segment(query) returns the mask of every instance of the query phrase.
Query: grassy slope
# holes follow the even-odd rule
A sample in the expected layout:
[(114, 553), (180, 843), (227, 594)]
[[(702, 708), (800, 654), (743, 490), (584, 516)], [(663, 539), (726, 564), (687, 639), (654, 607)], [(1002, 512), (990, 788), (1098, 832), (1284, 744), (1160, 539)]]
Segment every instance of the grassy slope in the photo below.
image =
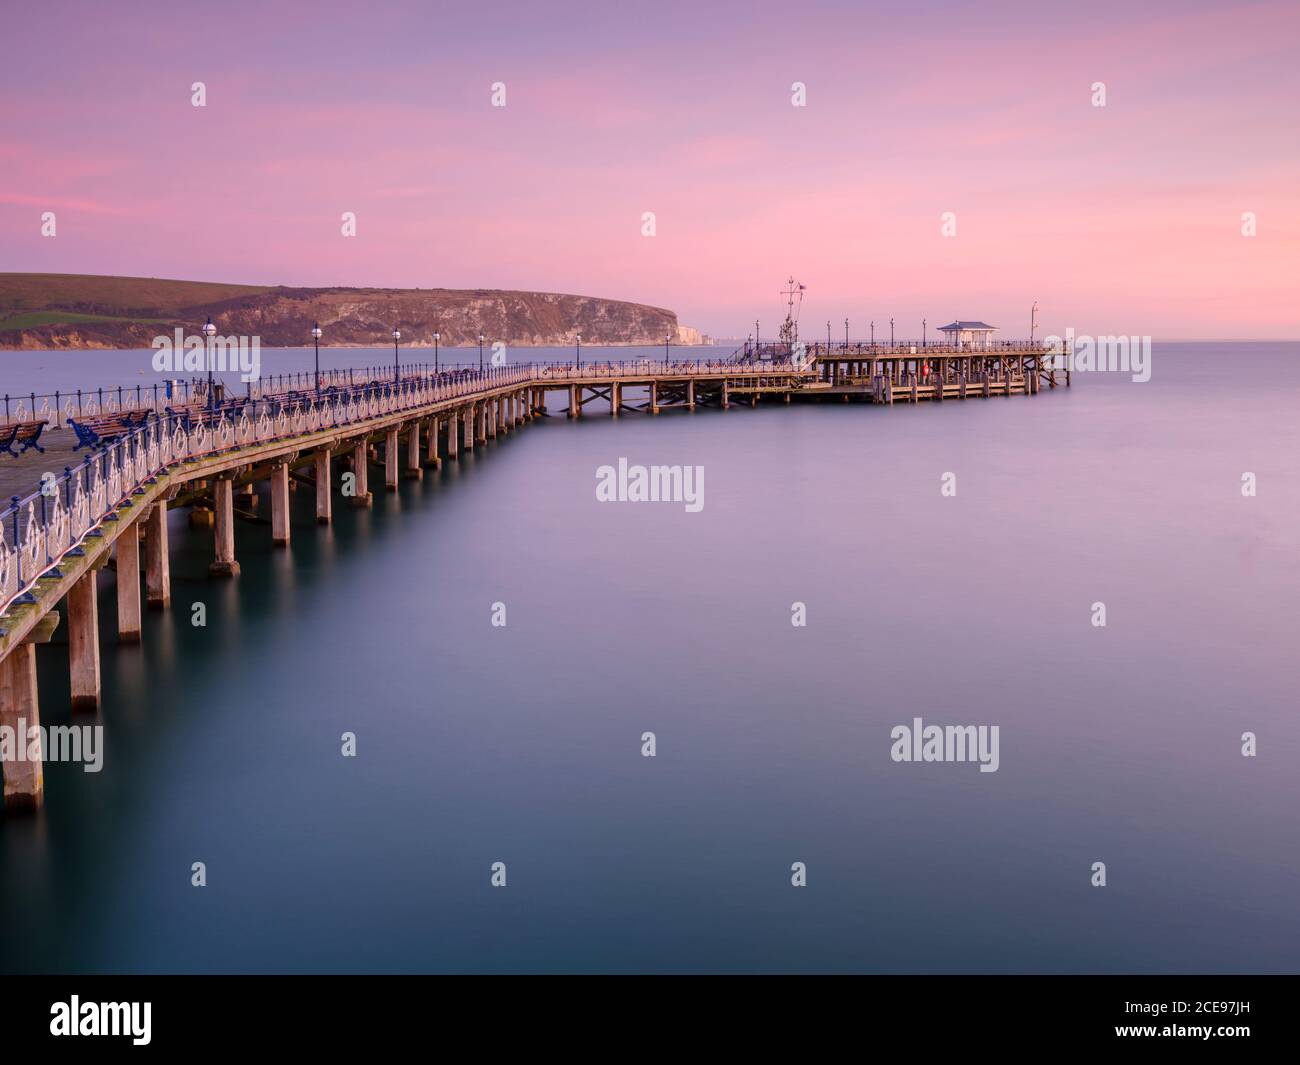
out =
[(0, 331), (29, 329), (44, 325), (63, 324), (75, 324), (89, 322), (114, 322), (129, 321), (162, 322), (167, 320), (160, 318), (145, 318), (134, 316), (118, 316), (87, 314), (69, 311), (46, 310), (23, 312), (0, 319)]
[[(9, 318), (25, 312), (61, 310), (116, 319), (142, 320), (165, 319), (177, 316), (184, 308), (271, 291), (273, 287), (156, 279), (89, 275), (0, 273), (0, 317)], [(58, 321), (76, 321), (65, 316)], [(20, 328), (6, 323), (5, 328)]]

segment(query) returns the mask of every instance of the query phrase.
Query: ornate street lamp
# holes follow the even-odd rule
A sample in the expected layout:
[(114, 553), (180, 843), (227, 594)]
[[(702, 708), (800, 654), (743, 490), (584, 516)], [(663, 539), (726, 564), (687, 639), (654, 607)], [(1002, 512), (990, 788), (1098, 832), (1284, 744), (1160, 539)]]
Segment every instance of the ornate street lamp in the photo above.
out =
[(894, 319), (895, 318), (891, 317), (890, 322), (891, 337), (890, 344), (892, 350), (894, 343)]
[(483, 355), (483, 346), (485, 338), (481, 332), (478, 337), (480, 360), (480, 374), (482, 374), (484, 368)]
[(435, 376), (437, 376), (439, 372), (439, 366), (438, 357), (440, 334), (439, 332), (434, 332), (433, 337), (435, 344)]
[(667, 369), (669, 358), (669, 347), (671, 334), (665, 333), (665, 369)]
[(923, 348), (927, 347), (926, 342), (926, 320), (927, 319), (923, 318)]
[(319, 351), (319, 340), (322, 335), (322, 331), (319, 326), (318, 322), (314, 322), (311, 332), (314, 341), (315, 357), (315, 387), (316, 397), (319, 402), (320, 388)]
[(205, 358), (208, 368), (208, 386), (210, 418), (215, 406), (215, 397), (213, 373), (213, 353), (210, 342), (217, 332), (209, 314), (202, 330), (205, 336)]
[(401, 337), (400, 330), (395, 327), (391, 333), (394, 342), (395, 360), (395, 384), (400, 382), (400, 368), (398, 344)]
[(581, 370), (581, 341), (582, 337), (580, 332), (576, 336), (576, 353), (577, 369)]

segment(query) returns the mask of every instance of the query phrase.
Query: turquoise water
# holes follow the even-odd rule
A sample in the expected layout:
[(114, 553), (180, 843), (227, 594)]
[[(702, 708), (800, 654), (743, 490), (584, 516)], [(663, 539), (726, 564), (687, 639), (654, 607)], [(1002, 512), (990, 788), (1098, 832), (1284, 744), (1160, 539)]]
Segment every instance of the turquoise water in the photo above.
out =
[[(1146, 385), (1115, 374), (1078, 375), (1068, 392), (887, 409), (836, 403), (711, 410), (535, 422), (390, 495), (377, 490), (373, 512), (336, 506), (333, 527), (316, 527), (309, 492), (295, 492), (292, 550), (274, 549), (268, 525), (238, 525), (239, 580), (210, 581), (211, 535), (172, 516), (173, 609), (147, 617), (140, 647), (115, 645), (113, 575), (102, 582), (104, 771), (48, 765), (43, 814), (0, 822), (0, 969), (7, 971), (699, 971), (1070, 972), (1295, 971), (1300, 968), (1300, 828), (1294, 637), (1300, 626), (1299, 344), (1163, 345)], [(1000, 726), (1000, 767), (890, 761), (890, 729), (920, 716), (928, 723)], [(705, 507), (596, 502), (595, 469), (618, 462), (704, 466)], [(106, 383), (126, 379), (146, 353), (4, 353), (6, 391), (102, 367)], [(63, 630), (38, 663), (45, 724), (71, 722)], [(310, 366), (310, 352), (276, 352), (283, 365)], [(1242, 732), (1258, 735), (1258, 757), (1241, 757)], [(206, 862), (208, 886), (190, 886), (192, 862)], [(1090, 887), (1093, 862), (1106, 862), (1108, 886)], [(793, 862), (806, 862), (808, 887), (791, 887)], [(342, 733), (356, 733), (357, 757), (340, 756)], [(643, 732), (656, 733), (657, 757), (641, 757)], [(1244, 471), (1258, 476), (1258, 496), (1241, 496)], [(496, 861), (507, 863), (507, 887), (489, 884)], [(940, 495), (942, 473), (956, 473), (957, 496)], [(1089, 623), (1095, 601), (1107, 604), (1106, 628)], [(806, 604), (807, 627), (790, 625), (793, 602)], [(207, 627), (189, 624), (194, 602), (206, 604)], [(507, 625), (492, 626), (493, 603), (505, 603)]]

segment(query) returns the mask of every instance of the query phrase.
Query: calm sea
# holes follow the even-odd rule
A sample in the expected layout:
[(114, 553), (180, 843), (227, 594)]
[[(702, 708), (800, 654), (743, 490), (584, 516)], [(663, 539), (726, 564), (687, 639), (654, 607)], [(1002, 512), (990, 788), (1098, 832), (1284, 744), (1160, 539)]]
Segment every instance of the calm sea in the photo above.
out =
[[(1213, 972), (1300, 970), (1300, 712), (1295, 681), (1300, 608), (1300, 344), (1158, 344), (1150, 382), (1097, 373), (1042, 395), (891, 408), (832, 403), (609, 417), (542, 420), (375, 500), (369, 513), (337, 506), (334, 526), (317, 528), (308, 491), (294, 493), (293, 549), (273, 549), (268, 525), (239, 525), (239, 580), (210, 581), (211, 535), (172, 517), (173, 609), (147, 617), (140, 647), (115, 645), (113, 575), (102, 584), (104, 770), (49, 764), (43, 815), (0, 820), (0, 969), (7, 971), (530, 971)], [(153, 381), (146, 352), (0, 353), (5, 392)], [(628, 462), (704, 466), (704, 506), (597, 503), (596, 467)], [(917, 717), (934, 724), (998, 725), (1001, 765), (892, 762), (890, 730)], [(65, 644), (41, 650), (39, 683), (45, 724), (70, 723)], [(310, 368), (311, 351), (270, 351), (266, 370)], [(327, 353), (327, 364), (384, 363), (384, 351)], [(806, 863), (807, 888), (791, 887), (792, 863)], [(356, 733), (356, 758), (340, 756), (342, 733)], [(506, 863), (507, 887), (490, 886), (494, 862)], [(1258, 756), (1242, 757), (1242, 733), (1257, 735)], [(1093, 863), (1106, 863), (1107, 887), (1091, 887)], [(206, 863), (207, 887), (190, 886), (195, 861)], [(791, 626), (793, 603), (806, 604), (807, 627)], [(657, 756), (642, 757), (642, 733), (655, 733)], [(207, 627), (191, 625), (194, 603), (206, 604)], [(1243, 473), (1256, 475), (1257, 496), (1242, 496)]]

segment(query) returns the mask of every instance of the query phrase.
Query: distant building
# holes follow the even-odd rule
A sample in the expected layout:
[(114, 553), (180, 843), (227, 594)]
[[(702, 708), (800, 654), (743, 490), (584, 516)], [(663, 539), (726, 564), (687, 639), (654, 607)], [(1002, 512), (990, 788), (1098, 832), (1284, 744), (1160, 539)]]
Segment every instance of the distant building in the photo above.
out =
[(984, 349), (993, 347), (993, 334), (997, 328), (980, 321), (955, 321), (939, 328), (939, 332), (943, 334), (947, 342), (958, 348), (971, 349)]

